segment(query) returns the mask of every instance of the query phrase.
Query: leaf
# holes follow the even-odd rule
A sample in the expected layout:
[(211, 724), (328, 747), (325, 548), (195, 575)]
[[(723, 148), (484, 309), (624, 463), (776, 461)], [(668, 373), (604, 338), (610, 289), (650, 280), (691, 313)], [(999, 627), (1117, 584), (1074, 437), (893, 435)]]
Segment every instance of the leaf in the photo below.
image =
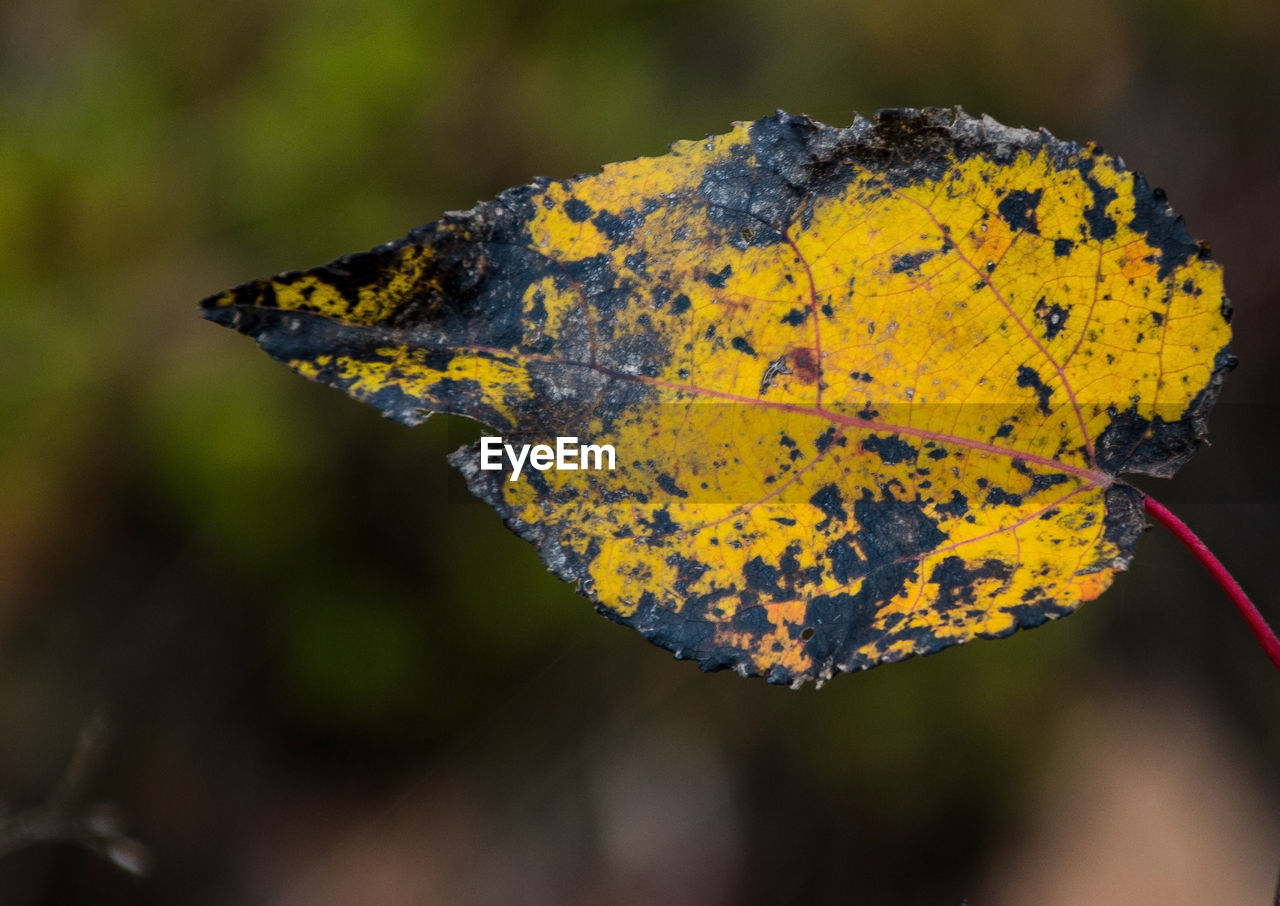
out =
[(1141, 493), (1114, 477), (1123, 472), (1170, 476), (1206, 436), (1206, 416), (1233, 361), (1221, 273), (1157, 190), (1100, 150), (948, 110), (889, 111), (841, 130), (784, 113), (566, 182), (542, 179), (413, 231), (405, 239), (313, 269), (251, 282), (204, 301), (204, 316), (255, 338), (272, 357), (411, 426), (437, 411), (473, 417), (514, 444), (568, 437), (616, 447), (615, 471), (482, 471), (476, 447), (452, 454), (472, 489), (539, 550), (551, 572), (577, 585), (603, 613), (708, 670), (727, 668), (794, 685), (1044, 623), (1097, 596), (1128, 563), (1144, 523)]

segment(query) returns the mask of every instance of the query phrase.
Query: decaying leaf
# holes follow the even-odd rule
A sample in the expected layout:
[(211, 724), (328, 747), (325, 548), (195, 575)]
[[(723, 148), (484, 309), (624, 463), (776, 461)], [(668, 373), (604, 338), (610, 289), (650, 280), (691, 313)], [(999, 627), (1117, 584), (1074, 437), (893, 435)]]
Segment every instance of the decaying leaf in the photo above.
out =
[(1205, 418), (1233, 361), (1221, 274), (1156, 189), (1100, 151), (950, 110), (886, 111), (841, 130), (784, 113), (572, 180), (540, 180), (411, 232), (406, 238), (318, 268), (251, 282), (205, 301), (205, 316), (255, 338), (271, 356), (412, 426), (436, 411), (473, 417), (514, 446), (568, 437), (616, 449), (615, 470), (572, 470), (482, 470), (479, 448), (452, 455), (473, 490), (603, 612), (684, 658), (794, 685), (1040, 624), (1096, 597), (1128, 562), (1144, 523), (1140, 493), (1114, 477), (1123, 472), (1170, 476), (1206, 436)]

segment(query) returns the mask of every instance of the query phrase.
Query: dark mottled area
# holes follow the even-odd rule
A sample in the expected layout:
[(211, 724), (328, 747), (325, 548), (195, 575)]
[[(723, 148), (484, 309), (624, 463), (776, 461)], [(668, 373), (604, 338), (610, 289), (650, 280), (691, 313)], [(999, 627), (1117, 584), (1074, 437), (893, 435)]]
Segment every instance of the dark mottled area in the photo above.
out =
[(828, 426), (813, 442), (818, 452), (823, 453), (835, 441), (836, 435), (836, 428)]
[[(554, 499), (552, 489), (547, 480), (544, 472), (527, 465), (521, 475), (521, 481), (526, 481), (535, 491), (538, 499)], [(517, 442), (524, 439), (516, 438)]]
[(1074, 247), (1074, 241), (1068, 238), (1061, 237), (1054, 240), (1053, 249), (1056, 257), (1064, 257), (1069, 255)]
[[(652, 592), (645, 591), (638, 602), (636, 612), (631, 616), (619, 621), (631, 626), (651, 641), (676, 653), (678, 657), (698, 657), (701, 661), (708, 648), (715, 629), (710, 621), (690, 619), (669, 607), (662, 604)], [(601, 612), (614, 619), (620, 619), (603, 608)]]
[[(809, 601), (801, 629), (793, 628), (794, 637), (804, 642), (806, 653), (815, 664), (846, 664), (851, 658), (854, 650), (867, 641), (874, 631), (873, 625), (882, 600), (867, 592), (866, 581), (862, 588), (856, 595), (845, 592), (818, 596)], [(807, 640), (803, 638), (804, 630), (815, 630)]]
[(779, 584), (782, 573), (780, 569), (765, 562), (761, 556), (756, 556), (745, 564), (742, 571), (746, 586), (749, 590), (768, 593), (775, 598), (783, 597), (783, 591)]
[[(389, 385), (379, 388), (371, 393), (361, 392), (355, 394), (361, 401), (383, 412), (385, 416), (402, 424), (412, 426), (420, 422), (424, 417), (424, 400), (406, 393), (397, 385)], [(456, 393), (447, 397), (449, 406), (454, 409), (465, 407), (486, 415), (490, 422), (502, 421), (495, 412), (486, 405), (463, 399)], [(321, 379), (322, 382), (348, 392), (353, 392), (342, 381)]]
[(1071, 479), (1066, 474), (1058, 473), (1038, 473), (1033, 476), (1031, 485), (1028, 493), (1033, 496), (1041, 492), (1057, 485), (1069, 482)]
[(912, 275), (919, 275), (920, 267), (934, 256), (934, 251), (927, 250), (918, 252), (893, 256), (890, 271), (895, 274), (904, 273)]
[(545, 304), (546, 296), (545, 292), (540, 289), (535, 291), (532, 297), (527, 318), (533, 326), (540, 327), (545, 326), (548, 314)]
[(649, 533), (655, 536), (663, 536), (673, 534), (680, 531), (680, 526), (672, 520), (668, 511), (665, 507), (655, 511), (648, 523)]
[[(271, 357), (285, 363), (295, 360), (313, 360), (325, 355), (354, 358), (359, 361), (392, 363), (395, 358), (379, 351), (387, 344), (370, 331), (313, 314), (270, 308), (223, 308), (206, 308), (205, 315), (209, 320), (232, 327), (254, 338)], [(407, 397), (396, 388), (396, 392), (380, 396), (369, 396), (368, 400), (390, 418), (411, 425), (423, 421), (423, 408), (477, 417), (482, 407), (477, 400), (468, 400), (465, 394), (442, 393), (450, 408), (445, 410), (431, 404), (435, 401)], [(322, 368), (317, 378), (322, 383), (346, 391), (352, 386), (349, 378), (343, 378), (336, 367)], [(484, 405), (484, 414), (493, 419), (493, 411)], [(506, 427), (500, 419), (498, 427)]]
[(822, 575), (821, 567), (813, 566), (806, 568), (801, 568), (799, 557), (805, 548), (798, 542), (791, 542), (778, 563), (785, 582), (787, 597), (794, 598), (798, 596), (797, 588), (802, 585), (809, 584), (815, 584), (821, 581)]
[(805, 117), (780, 112), (752, 124), (749, 130), (751, 145), (760, 160), (766, 164), (774, 178), (797, 191), (803, 186), (805, 193), (820, 197), (841, 191), (847, 184), (850, 172), (845, 164), (844, 154), (848, 149), (848, 130), (830, 127)]
[(1081, 160), (1078, 166), (1080, 174), (1092, 196), (1092, 202), (1082, 214), (1089, 229), (1091, 238), (1095, 240), (1104, 240), (1112, 238), (1117, 233), (1117, 224), (1106, 212), (1108, 205), (1119, 197), (1115, 189), (1102, 186), (1092, 175), (1094, 160), (1085, 158)]
[(610, 315), (627, 307), (638, 291), (636, 283), (630, 278), (622, 277), (616, 272), (608, 255), (601, 253), (590, 257), (561, 263), (558, 283), (567, 291), (580, 296), (603, 315)]
[(1037, 372), (1028, 366), (1020, 365), (1017, 370), (1016, 381), (1018, 387), (1034, 389), (1037, 397), (1039, 410), (1046, 415), (1052, 414), (1049, 402), (1052, 393), (1052, 389), (1045, 385)]
[(748, 607), (740, 607), (734, 613), (730, 622), (733, 630), (759, 636), (770, 632), (773, 628), (766, 607), (757, 605)]
[(1107, 489), (1104, 496), (1105, 513), (1103, 522), (1105, 539), (1116, 546), (1125, 564), (1132, 555), (1139, 538), (1147, 526), (1142, 492), (1122, 482), (1116, 482)]
[[(866, 489), (854, 505), (854, 516), (860, 527), (851, 540), (843, 539), (827, 551), (831, 561), (841, 556), (846, 575), (851, 577), (856, 569), (865, 569), (858, 592), (821, 596), (810, 601), (803, 624), (817, 631), (806, 644), (806, 650), (816, 663), (854, 667), (854, 651), (872, 640), (874, 618), (886, 604), (903, 591), (908, 581), (917, 574), (919, 556), (933, 550), (947, 539), (924, 511), (920, 500), (898, 500), (886, 494), (878, 500)], [(855, 560), (854, 544), (865, 557), (865, 568)]]
[(1225, 376), (1235, 365), (1236, 360), (1227, 347), (1216, 354), (1210, 381), (1194, 398), (1177, 420), (1167, 422), (1159, 412), (1150, 421), (1139, 413), (1135, 404), (1124, 410), (1113, 411), (1108, 425), (1095, 443), (1095, 455), (1099, 468), (1113, 475), (1125, 472), (1170, 478), (1208, 436), (1207, 415), (1216, 399)]
[(883, 463), (890, 465), (908, 462), (914, 462), (919, 455), (919, 451), (896, 435), (885, 436), (872, 434), (863, 439), (860, 445), (862, 450), (876, 454)]
[(912, 643), (912, 654), (921, 655), (935, 652), (951, 643), (940, 638), (936, 633), (933, 627), (924, 623), (912, 626), (906, 625), (894, 631), (886, 642), (908, 641)]
[[(345, 256), (327, 264), (304, 272), (332, 287), (347, 301), (350, 311), (358, 304), (360, 290), (373, 286), (384, 286), (398, 267), (398, 252), (385, 244), (365, 252)], [(469, 281), (462, 268), (446, 267), (443, 277), (447, 280), (446, 295), (450, 290), (465, 289)], [(451, 229), (439, 229), (434, 239), (448, 242), (456, 236)], [(483, 257), (468, 249), (459, 249), (462, 258), (469, 262)], [(437, 304), (448, 301), (437, 296), (431, 300)], [(410, 305), (417, 300), (409, 300)]]
[[(278, 298), (274, 283), (264, 281), (256, 287), (257, 293), (256, 299), (242, 299), (237, 297), (237, 304), (254, 304), (266, 308), (278, 308)], [(347, 296), (348, 310), (352, 309), (358, 301), (357, 297)]]
[(826, 552), (832, 577), (841, 584), (847, 584), (866, 573), (866, 563), (860, 555), (854, 542), (854, 534), (847, 533), (840, 538), (832, 542), (828, 547)]
[(1014, 629), (1024, 629), (1035, 628), (1050, 620), (1059, 618), (1072, 612), (1072, 608), (1060, 604), (1050, 597), (1029, 603), (1013, 605), (1003, 609), (1014, 619)]
[(1031, 479), (1030, 487), (1027, 493), (1032, 496), (1057, 485), (1069, 482), (1071, 480), (1068, 475), (1059, 472), (1039, 473), (1035, 471), (1022, 459), (1012, 459), (1011, 464), (1013, 470)]
[(857, 162), (878, 170), (888, 170), (883, 176), (890, 185), (899, 186), (940, 178), (946, 172), (948, 155), (963, 160), (979, 154), (1001, 163), (1011, 162), (1022, 149), (1034, 155), (1046, 147), (1060, 167), (1078, 147), (1070, 143), (1056, 141), (1045, 132), (1011, 131), (993, 142), (985, 123), (949, 109), (926, 108), (881, 110), (874, 121), (858, 120), (851, 129), (859, 138), (857, 146), (848, 152)]
[(809, 315), (809, 311), (792, 308), (780, 321), (791, 326), (799, 326), (805, 323)]
[(776, 172), (766, 166), (757, 169), (751, 165), (752, 150), (748, 145), (735, 148), (729, 160), (707, 169), (696, 192), (706, 203), (708, 221), (731, 238), (730, 243), (741, 248), (770, 246), (785, 241), (784, 233), (790, 218), (799, 205), (804, 193), (798, 187), (787, 185), (778, 179)]
[(997, 212), (1014, 232), (1023, 231), (1035, 234), (1039, 234), (1036, 211), (1043, 195), (1043, 190), (1028, 191), (1023, 189), (1017, 189), (1009, 192), (998, 204)]
[[(533, 361), (527, 367), (533, 397), (542, 401), (541, 405), (524, 408), (517, 413), (521, 420), (517, 427), (546, 436), (579, 434), (587, 420), (600, 420), (604, 433), (610, 431), (616, 419), (632, 417), (635, 408), (645, 403), (652, 393), (640, 382), (610, 380), (604, 373), (573, 364)], [(631, 342), (642, 343), (644, 337), (636, 337)]]
[(592, 225), (613, 244), (623, 246), (633, 243), (637, 229), (641, 228), (648, 214), (655, 210), (656, 203), (651, 202), (646, 210), (629, 209), (619, 214), (601, 210), (591, 220)]
[(950, 499), (945, 503), (935, 504), (933, 508), (935, 512), (947, 517), (958, 518), (964, 516), (969, 510), (968, 498), (958, 490), (953, 489)]
[(1047, 304), (1046, 298), (1042, 297), (1035, 305), (1034, 314), (1043, 326), (1045, 339), (1052, 340), (1064, 329), (1070, 309), (1065, 308), (1057, 303)]
[(1134, 215), (1129, 225), (1131, 229), (1144, 235), (1151, 246), (1157, 249), (1159, 253), (1157, 279), (1164, 281), (1176, 267), (1180, 267), (1200, 252), (1199, 246), (1192, 238), (1187, 230), (1182, 216), (1175, 213), (1169, 204), (1164, 191), (1158, 188), (1152, 189), (1141, 174), (1134, 173)]
[(996, 579), (1003, 582), (1010, 577), (1010, 568), (999, 560), (989, 559), (971, 568), (963, 558), (953, 555), (943, 559), (931, 572), (928, 581), (939, 586), (934, 608), (944, 613), (961, 606), (971, 606), (977, 603), (975, 583), (980, 580)]
[(854, 503), (854, 517), (861, 527), (855, 538), (869, 563), (872, 571), (882, 571), (898, 560), (924, 554), (945, 541), (946, 537), (924, 510), (919, 500), (898, 500), (886, 495), (882, 499), (876, 500), (869, 490), (864, 489), (861, 498)]
[(656, 482), (660, 488), (668, 493), (681, 498), (686, 498), (689, 496), (688, 491), (679, 487), (674, 478), (669, 474), (664, 472), (657, 477)]
[(571, 198), (564, 203), (563, 207), (566, 214), (574, 223), (582, 223), (591, 217), (594, 212), (590, 205), (579, 199), (575, 198)]
[(834, 484), (827, 484), (812, 495), (809, 502), (820, 509), (827, 520), (834, 520), (838, 522), (843, 522), (848, 518), (840, 491)]
[(729, 278), (732, 274), (732, 267), (726, 264), (719, 272), (706, 274), (704, 278), (707, 283), (714, 288), (724, 288)]
[(1022, 502), (1022, 495), (1011, 493), (1000, 487), (993, 487), (988, 493), (985, 501), (987, 505), (996, 506), (1003, 505), (1016, 506), (1020, 506)]

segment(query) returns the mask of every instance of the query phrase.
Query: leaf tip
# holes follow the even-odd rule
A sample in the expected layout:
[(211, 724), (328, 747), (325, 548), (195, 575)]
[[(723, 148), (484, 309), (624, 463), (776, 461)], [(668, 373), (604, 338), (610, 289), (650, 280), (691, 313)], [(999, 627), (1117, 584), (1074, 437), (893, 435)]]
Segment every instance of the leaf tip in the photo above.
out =
[(232, 307), (232, 293), (224, 292), (207, 297), (199, 302), (200, 317), (229, 327), (234, 311)]

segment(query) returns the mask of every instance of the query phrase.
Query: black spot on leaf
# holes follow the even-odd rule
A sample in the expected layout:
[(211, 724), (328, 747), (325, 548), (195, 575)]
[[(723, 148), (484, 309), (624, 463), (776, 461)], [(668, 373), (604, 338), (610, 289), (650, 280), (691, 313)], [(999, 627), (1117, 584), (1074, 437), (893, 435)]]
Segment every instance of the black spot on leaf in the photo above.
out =
[(1147, 240), (1159, 253), (1158, 279), (1164, 281), (1176, 267), (1180, 267), (1198, 253), (1198, 246), (1187, 230), (1182, 217), (1174, 212), (1168, 203), (1164, 192), (1160, 189), (1151, 189), (1141, 174), (1134, 174), (1134, 214), (1129, 226), (1136, 232), (1144, 234)]
[(875, 453), (883, 463), (891, 465), (906, 462), (912, 462), (918, 457), (919, 451), (896, 435), (883, 436), (874, 434), (868, 436), (861, 441), (861, 448), (865, 451)]
[(959, 556), (952, 555), (945, 558), (934, 568), (929, 577), (929, 581), (939, 586), (936, 608), (945, 613), (957, 607), (974, 605), (978, 599), (976, 582), (993, 579), (1004, 581), (1009, 578), (1010, 571), (1007, 565), (1000, 561), (992, 559), (985, 560), (981, 565), (972, 568)]
[(654, 512), (652, 519), (649, 522), (649, 529), (652, 534), (657, 536), (673, 534), (680, 530), (679, 525), (672, 520), (668, 511), (665, 507)]
[(743, 568), (743, 574), (747, 588), (757, 591), (761, 591), (780, 596), (783, 592), (777, 583), (782, 574), (779, 569), (766, 563), (761, 556), (756, 556), (746, 563)]
[(1045, 297), (1040, 297), (1034, 309), (1034, 314), (1043, 326), (1045, 339), (1052, 340), (1063, 330), (1067, 322), (1068, 310), (1055, 302), (1048, 305)]
[(827, 484), (810, 498), (810, 503), (819, 508), (828, 519), (842, 522), (846, 520), (847, 516), (839, 489), (833, 484)]
[(715, 288), (724, 288), (729, 278), (732, 274), (732, 269), (730, 265), (725, 265), (721, 270), (715, 273), (708, 273), (704, 278), (709, 285)]
[(958, 490), (953, 489), (949, 502), (934, 505), (934, 511), (948, 517), (958, 518), (964, 516), (968, 511), (968, 498)]
[(935, 252), (927, 250), (915, 253), (893, 256), (891, 267), (891, 273), (906, 273), (916, 275), (922, 265), (934, 256)]
[(666, 492), (681, 498), (686, 498), (689, 496), (687, 491), (679, 487), (672, 476), (666, 473), (662, 473), (656, 478), (656, 483)]
[(564, 207), (565, 212), (572, 222), (580, 223), (590, 218), (594, 212), (590, 205), (577, 198), (572, 198), (565, 202)]
[(1043, 194), (1043, 190), (1028, 191), (1020, 189), (1009, 192), (999, 203), (997, 210), (1002, 219), (1009, 225), (1010, 229), (1016, 232), (1021, 231), (1038, 234), (1036, 211)]
[(1020, 365), (1017, 370), (1016, 382), (1018, 387), (1034, 389), (1037, 396), (1039, 410), (1046, 415), (1052, 414), (1049, 405), (1049, 400), (1053, 390), (1045, 385), (1036, 371), (1025, 365)]
[(1117, 224), (1106, 212), (1108, 205), (1117, 199), (1118, 195), (1115, 189), (1102, 186), (1092, 175), (1094, 164), (1093, 159), (1085, 158), (1080, 163), (1078, 169), (1093, 198), (1092, 203), (1082, 212), (1089, 229), (1091, 238), (1095, 240), (1104, 240), (1112, 238), (1117, 233)]
[(853, 540), (854, 535), (846, 534), (830, 544), (826, 550), (832, 576), (838, 583), (845, 584), (865, 574), (866, 564), (858, 552)]
[(993, 487), (988, 493), (986, 499), (986, 503), (993, 506), (1000, 505), (1020, 506), (1022, 502), (1022, 498), (1019, 494), (1010, 493), (999, 487)]

